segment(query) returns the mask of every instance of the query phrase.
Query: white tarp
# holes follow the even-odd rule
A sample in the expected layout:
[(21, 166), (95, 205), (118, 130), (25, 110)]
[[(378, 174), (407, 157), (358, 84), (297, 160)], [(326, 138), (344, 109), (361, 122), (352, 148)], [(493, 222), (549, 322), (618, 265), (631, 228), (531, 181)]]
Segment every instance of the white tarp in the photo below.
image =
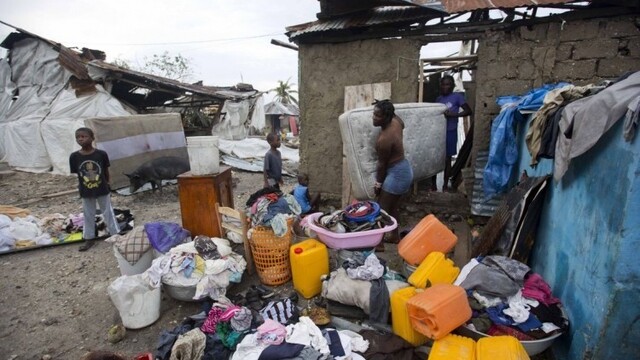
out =
[[(270, 148), (270, 146), (264, 138), (248, 138), (238, 141), (232, 141), (221, 139), (219, 139), (219, 148), (221, 152), (242, 159), (263, 159), (265, 154)], [(293, 149), (283, 145), (279, 148), (283, 161), (290, 161), (294, 163), (299, 163), (299, 154), (298, 149)]]
[(5, 144), (4, 137), (6, 122), (6, 115), (8, 112), (16, 86), (11, 79), (11, 68), (6, 59), (0, 59), (0, 161), (4, 158), (6, 152), (5, 149)]
[(221, 139), (234, 140), (241, 140), (247, 138), (250, 132), (251, 127), (260, 132), (265, 126), (265, 116), (263, 102), (264, 104), (263, 96), (258, 96), (257, 98), (247, 99), (237, 102), (226, 100), (221, 111), (223, 115), (218, 123), (212, 127), (212, 135), (217, 136)]
[[(63, 89), (71, 75), (58, 61), (58, 52), (45, 42), (29, 38), (17, 42), (11, 50), (10, 78), (4, 75), (6, 63), (0, 66), (0, 134), (0, 160), (7, 161), (10, 166), (30, 172), (46, 172), (52, 167), (54, 173), (69, 174), (68, 160), (69, 154), (79, 148), (75, 142), (74, 132), (78, 128), (84, 126), (84, 119), (96, 117), (123, 116), (129, 114), (118, 101), (97, 84), (95, 93), (76, 97), (74, 89)], [(16, 85), (19, 97), (10, 106), (7, 111), (2, 111), (6, 92), (13, 94)], [(15, 84), (9, 82), (12, 77)]]
[(130, 115), (118, 100), (105, 91), (100, 85), (96, 85), (97, 91), (93, 94), (76, 97), (74, 89), (63, 89), (51, 105), (51, 111), (41, 123), (41, 133), (50, 161), (53, 166), (53, 173), (62, 174), (69, 174), (69, 168), (68, 159), (70, 154), (80, 148), (75, 141), (75, 130), (80, 127), (84, 127), (86, 118), (125, 116)]

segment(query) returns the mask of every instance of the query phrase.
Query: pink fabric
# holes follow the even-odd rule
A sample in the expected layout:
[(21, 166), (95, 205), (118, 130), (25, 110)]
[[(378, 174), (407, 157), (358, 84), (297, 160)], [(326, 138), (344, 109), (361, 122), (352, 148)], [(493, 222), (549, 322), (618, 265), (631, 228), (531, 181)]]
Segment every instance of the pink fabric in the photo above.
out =
[(286, 337), (287, 331), (284, 325), (280, 324), (280, 323), (270, 319), (265, 319), (265, 322), (257, 328), (257, 340), (264, 344), (273, 345), (278, 345), (282, 343)]
[(537, 300), (546, 305), (560, 303), (560, 300), (552, 295), (551, 289), (550, 287), (539, 274), (533, 273), (524, 281), (524, 286), (522, 292), (523, 297), (530, 298)]
[(203, 332), (207, 334), (214, 333), (216, 332), (216, 324), (221, 321), (221, 315), (223, 314), (223, 310), (214, 306), (210, 310), (207, 318), (203, 324), (200, 329)]
[(233, 305), (224, 310), (224, 311), (220, 316), (220, 320), (223, 321), (227, 322), (231, 320), (240, 309), (240, 307), (235, 305)]

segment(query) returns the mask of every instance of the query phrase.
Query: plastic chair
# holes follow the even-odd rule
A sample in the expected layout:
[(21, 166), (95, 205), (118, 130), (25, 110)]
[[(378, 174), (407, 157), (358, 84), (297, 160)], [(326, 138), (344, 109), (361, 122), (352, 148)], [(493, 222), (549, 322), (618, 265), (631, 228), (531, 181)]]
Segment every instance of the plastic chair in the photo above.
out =
[[(233, 232), (239, 234), (242, 238), (243, 242), (245, 259), (247, 263), (247, 271), (249, 274), (253, 274), (253, 259), (247, 235), (248, 231), (248, 223), (245, 214), (233, 208), (220, 206), (216, 203), (216, 212), (220, 229), (220, 233), (223, 237), (229, 232)], [(238, 220), (242, 224), (241, 227), (224, 221), (223, 215)]]

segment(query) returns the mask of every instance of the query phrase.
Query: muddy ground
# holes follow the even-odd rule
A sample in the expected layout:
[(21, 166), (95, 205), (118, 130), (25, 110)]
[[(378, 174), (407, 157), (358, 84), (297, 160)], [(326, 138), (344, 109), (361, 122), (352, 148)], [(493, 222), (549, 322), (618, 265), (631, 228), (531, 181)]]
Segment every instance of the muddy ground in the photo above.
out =
[[(131, 357), (144, 352), (154, 350), (160, 330), (173, 328), (187, 316), (201, 312), (199, 303), (176, 301), (163, 293), (160, 319), (151, 326), (138, 330), (127, 330), (125, 339), (113, 345), (106, 340), (109, 327), (119, 322), (119, 314), (107, 295), (107, 286), (120, 275), (112, 249), (108, 243), (101, 242), (86, 252), (78, 252), (79, 243), (64, 245), (0, 255), (0, 288), (4, 293), (0, 300), (0, 359), (78, 359), (89, 350), (103, 349), (118, 352)], [(52, 213), (71, 214), (82, 212), (77, 193), (47, 198), (41, 196), (75, 189), (77, 181), (74, 177), (14, 172), (0, 176), (0, 204), (17, 206), (29, 209), (37, 218)], [(466, 200), (462, 194), (429, 193), (423, 190), (408, 198), (403, 206), (400, 224), (401, 228), (413, 225), (428, 213), (434, 213), (463, 236), (468, 233)], [(152, 221), (167, 221), (181, 223), (177, 184), (165, 187), (163, 194), (148, 192), (125, 197), (112, 192), (113, 207), (132, 210), (137, 226)], [(249, 195), (261, 187), (263, 175), (233, 170), (234, 205), (241, 210)], [(394, 245), (388, 245), (384, 255), (393, 269), (400, 270), (400, 263)], [(243, 286), (258, 282), (257, 277), (243, 277)], [(294, 187), (294, 178), (286, 178), (284, 191)], [(323, 203), (323, 209), (341, 204), (329, 201)], [(291, 287), (283, 286), (279, 292), (291, 291)], [(231, 293), (240, 289), (230, 288)]]

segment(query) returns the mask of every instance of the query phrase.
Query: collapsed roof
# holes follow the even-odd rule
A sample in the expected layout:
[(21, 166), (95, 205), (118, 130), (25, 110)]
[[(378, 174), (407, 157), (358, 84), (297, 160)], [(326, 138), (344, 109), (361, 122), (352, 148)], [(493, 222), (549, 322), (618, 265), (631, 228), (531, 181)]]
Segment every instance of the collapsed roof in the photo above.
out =
[(186, 96), (192, 98), (192, 102), (179, 101), (182, 106), (221, 104), (228, 100), (236, 101), (255, 97), (261, 94), (249, 84), (240, 84), (230, 87), (206, 86), (199, 84), (190, 84), (121, 67), (107, 62), (105, 53), (99, 50), (84, 48), (80, 50), (75, 50), (25, 30), (0, 21), (2, 23), (19, 31), (9, 34), (0, 45), (10, 51), (19, 42), (27, 38), (37, 39), (50, 45), (52, 49), (58, 52), (58, 60), (61, 66), (70, 72), (77, 80), (74, 89), (79, 90), (81, 86), (84, 91), (91, 91), (96, 83), (103, 84), (110, 91), (112, 95), (139, 111), (149, 108), (170, 105), (176, 106), (177, 102), (166, 103), (170, 100)]

